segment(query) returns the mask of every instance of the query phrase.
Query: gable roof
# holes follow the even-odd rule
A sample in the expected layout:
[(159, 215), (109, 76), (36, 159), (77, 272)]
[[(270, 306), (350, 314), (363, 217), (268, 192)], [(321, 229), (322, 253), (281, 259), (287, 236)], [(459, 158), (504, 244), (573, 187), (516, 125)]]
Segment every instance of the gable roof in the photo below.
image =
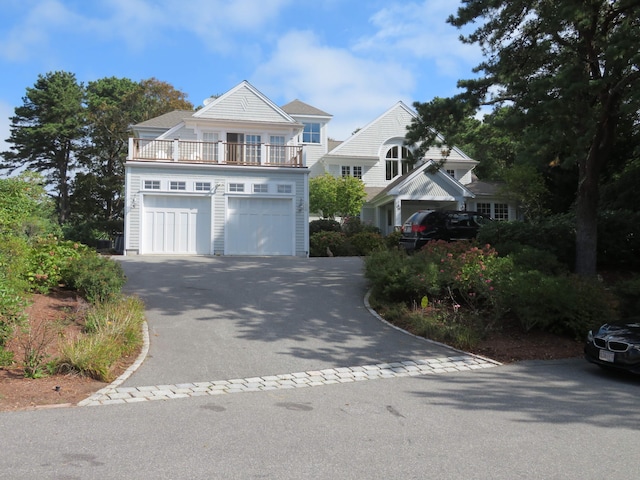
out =
[(400, 195), (414, 195), (419, 191), (422, 195), (441, 196), (449, 193), (453, 190), (457, 190), (462, 196), (467, 197), (474, 198), (476, 194), (441, 169), (431, 174), (427, 169), (433, 165), (433, 161), (428, 161), (396, 179), (370, 199), (366, 200), (370, 202), (379, 201), (387, 197), (394, 197)]
[(192, 115), (192, 119), (203, 119), (277, 123), (291, 124), (295, 126), (302, 126), (297, 121), (249, 83), (245, 80), (224, 94), (205, 103), (204, 107)]
[(297, 99), (292, 101), (281, 107), (283, 111), (291, 115), (312, 116), (318, 116), (331, 118), (333, 116), (325, 112), (301, 101)]
[(195, 112), (191, 110), (175, 110), (159, 116), (149, 119), (133, 126), (136, 128), (140, 127), (143, 128), (169, 128), (173, 127), (184, 120), (186, 118), (191, 117)]
[(380, 145), (391, 138), (404, 138), (406, 131), (406, 127), (417, 114), (405, 104), (401, 100), (374, 120), (359, 130), (331, 151), (329, 155), (356, 157), (378, 157)]

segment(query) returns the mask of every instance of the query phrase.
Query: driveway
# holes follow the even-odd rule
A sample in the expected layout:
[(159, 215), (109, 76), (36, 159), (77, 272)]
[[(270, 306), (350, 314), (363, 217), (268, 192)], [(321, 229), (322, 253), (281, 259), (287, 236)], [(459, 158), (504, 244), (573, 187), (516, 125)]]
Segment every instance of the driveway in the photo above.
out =
[(122, 257), (121, 262), (128, 278), (126, 290), (141, 297), (145, 301), (151, 343), (149, 354), (144, 363), (122, 386), (178, 384), (237, 378), (257, 377), (367, 364), (459, 355), (457, 351), (413, 337), (384, 324), (369, 312), (363, 301), (366, 291), (362, 260), (356, 257), (318, 258), (275, 257), (267, 258), (241, 257), (141, 257)]

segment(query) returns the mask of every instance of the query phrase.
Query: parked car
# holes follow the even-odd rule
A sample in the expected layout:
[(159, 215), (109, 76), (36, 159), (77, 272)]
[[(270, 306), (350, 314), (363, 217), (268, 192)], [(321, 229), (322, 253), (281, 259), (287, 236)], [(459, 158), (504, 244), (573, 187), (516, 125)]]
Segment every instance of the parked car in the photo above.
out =
[(491, 221), (490, 217), (477, 212), (461, 211), (443, 211), (421, 210), (410, 216), (402, 227), (402, 236), (398, 244), (409, 253), (421, 249), (428, 241), (435, 240), (451, 241), (475, 238), (481, 225)]
[(597, 331), (589, 331), (584, 351), (586, 360), (603, 367), (628, 371), (633, 373), (640, 374), (640, 318), (629, 322), (603, 324)]

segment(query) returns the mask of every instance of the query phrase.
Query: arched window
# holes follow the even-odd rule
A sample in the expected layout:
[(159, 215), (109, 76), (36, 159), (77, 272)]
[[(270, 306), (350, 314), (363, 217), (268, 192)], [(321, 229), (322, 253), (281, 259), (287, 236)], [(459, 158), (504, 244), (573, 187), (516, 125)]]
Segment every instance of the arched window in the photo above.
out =
[(408, 148), (396, 145), (391, 147), (386, 154), (386, 180), (391, 180), (400, 174), (403, 175), (410, 170), (410, 164), (409, 160), (410, 156), (410, 152)]

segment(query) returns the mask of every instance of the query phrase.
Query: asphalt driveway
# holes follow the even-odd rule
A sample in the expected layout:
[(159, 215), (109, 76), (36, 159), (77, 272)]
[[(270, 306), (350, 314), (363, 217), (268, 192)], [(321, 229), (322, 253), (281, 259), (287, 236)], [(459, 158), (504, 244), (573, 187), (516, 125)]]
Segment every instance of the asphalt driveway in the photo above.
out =
[(382, 323), (367, 310), (363, 301), (366, 291), (362, 260), (356, 257), (319, 258), (270, 257), (186, 257), (141, 256), (120, 258), (128, 279), (125, 290), (142, 298), (145, 302), (151, 343), (148, 356), (142, 365), (122, 386), (174, 384), (271, 375), (320, 369), (456, 355), (455, 350), (412, 337)]

